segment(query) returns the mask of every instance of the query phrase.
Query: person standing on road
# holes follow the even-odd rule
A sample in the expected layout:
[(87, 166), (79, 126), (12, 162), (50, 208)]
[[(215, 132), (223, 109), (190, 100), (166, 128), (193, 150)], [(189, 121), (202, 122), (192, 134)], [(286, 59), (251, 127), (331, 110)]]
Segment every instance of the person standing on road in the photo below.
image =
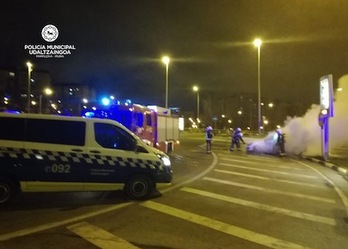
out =
[(277, 129), (276, 131), (277, 135), (277, 140), (276, 144), (279, 148), (279, 150), (280, 156), (284, 156), (286, 155), (285, 150), (285, 135), (282, 131), (281, 129)]
[(212, 130), (213, 130), (211, 126), (208, 126), (206, 129), (205, 140), (206, 138), (206, 151), (207, 153), (211, 153), (211, 145), (213, 137), (214, 136)]
[(241, 141), (244, 145), (245, 143), (242, 137), (243, 137), (243, 135), (241, 131), (241, 128), (237, 128), (232, 134), (231, 139), (232, 137), (231, 145), (229, 149), (231, 151), (233, 151), (234, 147), (235, 146), (236, 146), (238, 151), (242, 150), (241, 149), (241, 147), (240, 143)]

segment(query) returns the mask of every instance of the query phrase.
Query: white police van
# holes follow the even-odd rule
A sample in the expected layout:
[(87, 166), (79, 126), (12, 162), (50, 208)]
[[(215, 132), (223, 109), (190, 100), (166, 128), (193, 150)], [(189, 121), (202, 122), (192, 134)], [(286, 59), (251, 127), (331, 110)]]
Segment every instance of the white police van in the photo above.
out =
[(15, 196), (18, 191), (27, 192), (89, 191), (103, 191), (116, 190), (122, 188), (131, 199), (142, 199), (148, 197), (158, 184), (171, 184), (172, 174), (169, 156), (160, 151), (148, 146), (121, 124), (115, 121), (106, 119), (88, 119), (80, 117), (68, 117), (39, 114), (18, 114), (0, 113), (0, 205), (8, 204)]

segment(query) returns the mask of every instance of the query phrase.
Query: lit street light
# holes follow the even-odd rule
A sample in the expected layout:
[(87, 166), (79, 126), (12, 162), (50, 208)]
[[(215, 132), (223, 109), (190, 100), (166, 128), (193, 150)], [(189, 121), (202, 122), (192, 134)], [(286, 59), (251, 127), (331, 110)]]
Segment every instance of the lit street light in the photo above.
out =
[[(39, 100), (39, 112), (41, 115), (42, 111), (42, 99), (43, 95), (41, 94), (40, 93)], [(49, 88), (45, 88), (44, 90), (44, 94), (46, 95), (50, 95), (54, 92)]]
[[(78, 116), (82, 115), (82, 113), (81, 109), (84, 108), (82, 109), (87, 109), (88, 99), (86, 98), (82, 98), (81, 101), (78, 102)], [(103, 101), (102, 99), (103, 104), (108, 105), (115, 99), (114, 96), (110, 96), (110, 100), (109, 98), (103, 98)]]
[(193, 86), (193, 91), (196, 92), (197, 92), (197, 119), (199, 119), (199, 87), (197, 86)]
[(168, 70), (170, 59), (168, 56), (164, 56), (163, 58), (162, 56), (162, 61), (166, 66), (166, 86), (165, 101), (165, 108), (168, 108)]
[(27, 96), (27, 108), (29, 114), (30, 112), (30, 96), (31, 88), (30, 90), (31, 80), (31, 75), (32, 67), (33, 65), (29, 62), (26, 63), (26, 64), (28, 68), (28, 84), (27, 89), (28, 87), (27, 91), (28, 89)]
[(261, 90), (260, 73), (260, 63), (261, 65), (260, 56), (260, 49), (262, 44), (262, 40), (260, 39), (255, 39), (254, 42), (255, 47), (257, 47), (258, 51), (258, 132), (260, 135), (261, 131), (262, 122), (261, 119)]

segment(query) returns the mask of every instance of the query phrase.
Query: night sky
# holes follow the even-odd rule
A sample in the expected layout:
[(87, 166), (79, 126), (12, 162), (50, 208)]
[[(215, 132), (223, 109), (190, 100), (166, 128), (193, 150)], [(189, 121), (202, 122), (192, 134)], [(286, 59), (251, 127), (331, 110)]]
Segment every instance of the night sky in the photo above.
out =
[[(111, 93), (120, 98), (129, 98), (138, 103), (164, 105), (165, 87), (165, 67), (161, 60), (162, 55), (168, 55), (172, 58), (169, 67), (169, 106), (178, 106), (185, 110), (193, 110), (195, 106), (195, 94), (192, 90), (193, 85), (199, 85), (202, 98), (209, 93), (224, 95), (228, 94), (245, 93), (257, 94), (257, 50), (251, 42), (256, 38), (264, 40), (261, 49), (261, 91), (264, 98), (307, 103), (319, 103), (319, 77), (328, 74), (333, 74), (335, 87), (339, 78), (348, 72), (348, 0), (321, 1), (317, 0), (128, 0), (75, 1), (71, 0), (28, 1), (3, 0), (0, 3), (0, 68), (5, 69), (18, 68), (26, 68), (25, 63), (29, 59), (34, 65), (35, 69), (51, 71), (53, 83), (87, 83), (96, 87), (99, 93)], [(59, 59), (39, 59), (29, 54), (24, 48), (24, 44), (49, 44), (41, 38), (41, 29), (48, 24), (54, 24), (59, 29), (59, 38), (52, 44), (73, 44), (76, 48), (72, 55)]]

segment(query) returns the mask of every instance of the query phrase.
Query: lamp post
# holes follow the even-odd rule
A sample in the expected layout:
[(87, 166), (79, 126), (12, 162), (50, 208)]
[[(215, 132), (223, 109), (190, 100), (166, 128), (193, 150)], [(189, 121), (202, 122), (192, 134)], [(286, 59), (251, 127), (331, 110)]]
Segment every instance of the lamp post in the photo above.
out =
[(258, 51), (258, 132), (260, 135), (261, 131), (262, 122), (261, 117), (261, 90), (260, 73), (260, 63), (261, 65), (260, 56), (260, 49), (262, 44), (262, 40), (260, 39), (255, 39), (254, 42), (253, 41), (255, 47), (257, 47)]
[(199, 119), (199, 87), (197, 86), (193, 86), (193, 91), (196, 92), (197, 92), (197, 119)]
[[(41, 115), (42, 111), (42, 99), (43, 95), (41, 94), (40, 93), (39, 100), (39, 112)], [(54, 92), (49, 88), (45, 88), (44, 91), (45, 95), (50, 95)]]
[(30, 90), (31, 80), (31, 75), (32, 67), (33, 65), (29, 62), (26, 63), (26, 64), (28, 68), (28, 84), (27, 89), (28, 87), (27, 91), (28, 89), (27, 96), (27, 108), (29, 114), (30, 112), (30, 96), (31, 88)]
[(163, 58), (162, 56), (162, 62), (165, 64), (166, 68), (166, 86), (165, 101), (165, 108), (168, 108), (168, 71), (170, 59), (168, 56), (164, 56)]
[[(86, 98), (82, 98), (78, 105), (78, 114), (79, 116), (82, 115), (81, 110), (82, 112), (81, 108), (81, 104), (82, 104), (82, 108), (85, 109), (87, 109), (88, 99)], [(110, 99), (112, 100), (115, 98), (112, 96), (110, 96)]]

